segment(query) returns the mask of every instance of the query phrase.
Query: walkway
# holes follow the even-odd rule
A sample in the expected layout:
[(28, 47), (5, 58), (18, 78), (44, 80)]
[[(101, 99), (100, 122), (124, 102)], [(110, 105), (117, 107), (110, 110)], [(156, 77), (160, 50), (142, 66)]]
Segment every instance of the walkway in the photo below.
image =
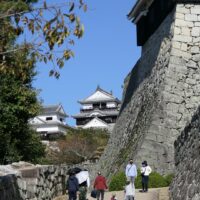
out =
[[(157, 189), (150, 189), (148, 193), (140, 193), (137, 189), (136, 192), (136, 196), (135, 200), (169, 200), (168, 193), (168, 188), (159, 188)], [(122, 191), (118, 191), (116, 192), (107, 192), (106, 191), (104, 200), (110, 200), (112, 195), (112, 193), (116, 193), (117, 199), (118, 200), (124, 200), (124, 192)], [(67, 200), (67, 198), (66, 196), (62, 196), (55, 199), (53, 200)], [(94, 200), (96, 199), (92, 198), (88, 195), (88, 199), (90, 200)]]

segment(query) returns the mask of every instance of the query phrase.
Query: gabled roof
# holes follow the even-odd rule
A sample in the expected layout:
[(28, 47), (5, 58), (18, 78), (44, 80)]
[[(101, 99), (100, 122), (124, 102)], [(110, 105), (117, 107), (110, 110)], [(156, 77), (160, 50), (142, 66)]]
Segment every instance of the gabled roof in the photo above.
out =
[(97, 88), (94, 93), (89, 96), (86, 98), (82, 100), (78, 101), (78, 102), (82, 104), (86, 103), (101, 102), (108, 102), (112, 101), (120, 103), (119, 99), (115, 98), (112, 94), (113, 93), (110, 93), (102, 89), (98, 86), (97, 87)]
[(97, 127), (102, 128), (108, 128), (109, 125), (105, 122), (97, 117), (94, 118), (86, 124), (83, 126), (81, 127), (84, 128), (99, 128)]
[(41, 109), (41, 113), (42, 115), (51, 114), (59, 114), (65, 117), (69, 117), (68, 116), (65, 112), (61, 104), (57, 104), (59, 105), (53, 105), (43, 106), (42, 111)]
[(46, 122), (47, 121), (43, 120), (38, 116), (35, 117), (29, 120), (30, 125), (31, 124), (36, 124), (34, 123), (39, 124), (45, 124)]

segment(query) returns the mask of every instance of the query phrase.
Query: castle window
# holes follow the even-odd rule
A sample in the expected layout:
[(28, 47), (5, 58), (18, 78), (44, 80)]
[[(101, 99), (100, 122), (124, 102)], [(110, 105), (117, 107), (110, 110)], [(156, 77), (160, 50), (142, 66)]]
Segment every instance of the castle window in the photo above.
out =
[(54, 118), (51, 117), (46, 117), (46, 121), (50, 121)]

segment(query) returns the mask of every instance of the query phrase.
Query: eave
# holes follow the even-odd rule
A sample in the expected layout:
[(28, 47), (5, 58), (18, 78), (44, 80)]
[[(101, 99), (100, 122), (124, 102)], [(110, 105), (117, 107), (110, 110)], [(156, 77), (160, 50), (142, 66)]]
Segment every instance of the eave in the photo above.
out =
[(134, 21), (132, 22), (137, 23), (140, 19), (143, 16), (147, 15), (149, 8), (153, 2), (155, 0), (138, 0), (132, 9), (129, 13), (128, 15), (128, 19)]
[(100, 102), (98, 103), (102, 102), (100, 103), (105, 102), (103, 103), (110, 102), (115, 102), (119, 104), (122, 102), (117, 98), (112, 98), (114, 99), (104, 99), (90, 100), (82, 100), (78, 101), (78, 103), (83, 104), (90, 104), (97, 103)]

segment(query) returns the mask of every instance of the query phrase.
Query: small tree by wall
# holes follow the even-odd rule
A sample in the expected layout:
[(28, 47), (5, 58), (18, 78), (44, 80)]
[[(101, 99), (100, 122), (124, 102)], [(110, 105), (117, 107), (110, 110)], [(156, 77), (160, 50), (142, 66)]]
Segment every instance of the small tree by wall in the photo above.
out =
[(101, 156), (99, 155), (103, 153), (104, 148), (107, 144), (108, 140), (108, 136), (109, 137), (107, 132), (103, 130), (87, 129), (73, 129), (69, 131), (69, 132), (65, 137), (57, 140), (57, 150), (49, 150), (48, 153), (48, 162), (54, 164), (59, 164), (64, 163), (71, 164), (75, 164), (83, 162), (87, 160), (93, 160), (94, 157)]

